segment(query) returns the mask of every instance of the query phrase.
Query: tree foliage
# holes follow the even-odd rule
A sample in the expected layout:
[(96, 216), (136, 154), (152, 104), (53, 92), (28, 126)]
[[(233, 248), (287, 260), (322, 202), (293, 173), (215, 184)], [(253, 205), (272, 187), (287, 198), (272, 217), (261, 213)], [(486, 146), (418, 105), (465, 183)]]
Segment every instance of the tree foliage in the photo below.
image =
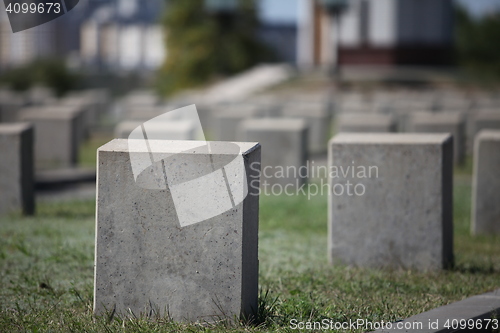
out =
[(463, 67), (479, 74), (500, 78), (500, 13), (492, 13), (481, 18), (472, 18), (464, 9), (459, 7), (456, 14), (457, 24), (457, 56), (459, 64)]
[(164, 22), (166, 36), (167, 57), (160, 71), (158, 83), (159, 88), (163, 93), (168, 94), (183, 89), (201, 85), (219, 77), (234, 74), (250, 67), (260, 62), (272, 60), (272, 53), (256, 38), (256, 31), (258, 24), (255, 2), (254, 0), (238, 0), (238, 7), (235, 15), (228, 15), (208, 13), (204, 6), (204, 0), (168, 0)]
[(74, 89), (79, 79), (78, 75), (69, 71), (63, 61), (59, 59), (50, 59), (38, 59), (30, 63), (10, 69), (2, 73), (0, 77), (0, 83), (6, 85), (15, 90), (21, 91), (26, 90), (36, 85), (41, 85), (49, 87), (55, 91), (56, 95), (60, 96), (64, 94), (68, 91)]

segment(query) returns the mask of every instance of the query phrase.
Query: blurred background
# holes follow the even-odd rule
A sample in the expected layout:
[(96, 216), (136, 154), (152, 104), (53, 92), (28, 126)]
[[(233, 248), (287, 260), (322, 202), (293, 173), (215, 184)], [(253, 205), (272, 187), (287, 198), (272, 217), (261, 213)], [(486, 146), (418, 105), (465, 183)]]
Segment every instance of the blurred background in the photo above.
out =
[[(473, 137), (482, 127), (498, 127), (500, 64), (500, 2), (493, 0), (192, 0), (81, 0), (77, 6), (65, 15), (35, 28), (12, 33), (3, 3), (0, 16), (0, 122), (28, 121), (35, 125), (35, 158), (37, 186), (76, 180), (95, 180), (96, 148), (113, 138), (125, 138), (138, 125), (165, 112), (191, 104), (197, 105), (206, 138), (216, 140), (242, 140), (240, 125), (247, 118), (303, 118), (309, 126), (308, 155), (326, 164), (326, 144), (330, 137), (341, 130), (374, 131), (373, 123), (383, 123), (376, 131), (401, 132), (416, 131), (410, 118), (412, 112), (443, 113), (456, 112), (464, 132), (460, 140), (464, 142), (463, 156), (470, 156)], [(57, 139), (54, 131), (44, 123), (54, 124), (63, 112), (74, 114), (74, 124), (66, 124), (75, 135)], [(56, 142), (71, 141), (64, 156), (52, 156), (48, 153)], [(199, 139), (187, 125), (185, 132), (178, 132), (174, 138)]]
[(337, 62), (343, 66), (427, 66), (451, 69), (473, 69), (487, 76), (500, 76), (498, 61), (500, 52), (497, 47), (500, 3), (494, 0), (420, 1), (408, 0), (351, 0), (338, 19), (322, 4), (337, 1), (301, 0), (186, 1), (168, 0), (81, 0), (74, 9), (62, 17), (38, 27), (13, 34), (3, 7), (0, 18), (0, 69), (2, 84), (17, 90), (24, 90), (41, 81), (54, 87), (60, 95), (69, 89), (101, 85), (123, 93), (130, 86), (141, 84), (152, 85), (152, 77), (161, 76), (154, 84), (161, 86), (164, 93), (206, 83), (221, 76), (232, 74), (262, 62), (285, 62), (303, 70), (325, 67)]

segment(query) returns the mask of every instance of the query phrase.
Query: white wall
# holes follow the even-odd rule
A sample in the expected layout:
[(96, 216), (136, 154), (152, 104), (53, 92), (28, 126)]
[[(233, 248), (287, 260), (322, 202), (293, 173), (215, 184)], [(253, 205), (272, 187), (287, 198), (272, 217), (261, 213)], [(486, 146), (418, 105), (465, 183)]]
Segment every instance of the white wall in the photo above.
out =
[(360, 33), (360, 0), (351, 0), (349, 7), (343, 14), (340, 20), (340, 42), (341, 46), (354, 47), (359, 46), (361, 42)]
[(369, 24), (368, 28), (369, 32), (369, 40), (372, 45), (377, 47), (385, 47), (394, 45), (397, 41), (397, 0), (370, 0)]
[(126, 70), (131, 70), (136, 69), (141, 67), (142, 63), (143, 35), (143, 27), (140, 25), (128, 25), (130, 26), (125, 26), (120, 29), (119, 38), (119, 63), (120, 67)]
[(314, 27), (313, 22), (314, 18), (313, 11), (313, 4), (311, 0), (298, 0), (297, 7), (298, 5), (297, 38), (297, 63), (300, 68), (307, 69), (314, 67)]

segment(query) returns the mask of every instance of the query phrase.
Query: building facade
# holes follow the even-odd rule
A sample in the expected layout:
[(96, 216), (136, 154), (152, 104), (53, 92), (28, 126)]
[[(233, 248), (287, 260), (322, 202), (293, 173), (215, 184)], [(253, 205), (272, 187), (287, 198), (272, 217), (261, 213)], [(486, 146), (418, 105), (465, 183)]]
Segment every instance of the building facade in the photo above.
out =
[[(453, 0), (350, 0), (348, 8), (336, 19), (331, 15), (315, 0), (300, 0), (298, 44), (298, 63), (304, 67), (330, 64), (334, 62), (344, 65), (446, 65), (450, 63), (453, 46), (454, 14)], [(339, 52), (335, 51), (337, 44)]]

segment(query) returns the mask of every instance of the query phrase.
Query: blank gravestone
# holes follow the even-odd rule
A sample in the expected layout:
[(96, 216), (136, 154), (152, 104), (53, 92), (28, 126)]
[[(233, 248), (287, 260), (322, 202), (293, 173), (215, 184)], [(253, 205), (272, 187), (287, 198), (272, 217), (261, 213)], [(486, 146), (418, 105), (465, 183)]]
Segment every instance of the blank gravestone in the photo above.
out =
[(392, 116), (388, 115), (377, 114), (357, 113), (351, 114), (342, 114), (338, 116), (337, 122), (337, 132), (347, 132), (370, 133), (378, 133), (395, 132), (396, 128), (396, 124)]
[(467, 148), (468, 152), (473, 153), (472, 149), (474, 144), (474, 139), (479, 132), (486, 129), (491, 130), (500, 130), (500, 109), (492, 108), (494, 109), (474, 109), (468, 114), (467, 125)]
[(20, 120), (20, 111), (26, 104), (25, 98), (20, 94), (12, 91), (6, 90), (0, 90), (0, 122), (4, 123), (17, 122)]
[(27, 123), (12, 123), (10, 124), (0, 124), (0, 215), (21, 210), (24, 214), (30, 215), (35, 212), (34, 186), (33, 151), (33, 126)]
[(283, 116), (289, 118), (297, 118), (305, 120), (307, 123), (309, 128), (308, 137), (308, 147), (309, 153), (326, 153), (327, 143), (330, 133), (331, 115), (330, 117), (329, 106), (326, 102), (302, 102), (296, 101), (288, 104), (283, 107), (282, 112)]
[(499, 203), (500, 183), (500, 131), (484, 130), (477, 135), (475, 140), (474, 155), (473, 192), (472, 223), (472, 234), (500, 234), (500, 207)]
[(472, 117), (473, 125), (473, 129), (472, 138), (474, 138), (481, 130), (488, 129), (500, 130), (500, 110), (497, 109), (493, 110), (480, 110), (473, 113)]
[[(350, 265), (372, 267), (384, 267), (426, 270), (438, 269), (450, 266), (453, 260), (452, 187), (453, 165), (453, 144), (451, 135), (431, 134), (365, 134), (343, 133), (330, 140), (329, 160), (331, 193), (329, 199), (329, 257), (331, 262), (340, 261)], [(331, 173), (338, 169), (338, 174)]]
[[(97, 209), (94, 311), (98, 314), (114, 311), (118, 314), (140, 316), (169, 315), (174, 321), (189, 321), (210, 322), (221, 319), (231, 320), (241, 316), (248, 318), (256, 313), (258, 290), (258, 189), (246, 186), (251, 179), (259, 179), (258, 170), (249, 166), (253, 163), (260, 163), (260, 146), (255, 143), (223, 143), (211, 142), (207, 150), (199, 141), (148, 140), (147, 144), (142, 140), (114, 140), (98, 149)], [(187, 187), (190, 195), (178, 190)], [(241, 184), (249, 192), (245, 198)], [(239, 157), (241, 164), (234, 164)], [(137, 175), (137, 167), (143, 171)], [(205, 217), (195, 220), (200, 215)]]
[(78, 121), (81, 117), (81, 113), (68, 111), (67, 107), (62, 109), (50, 107), (44, 108), (30, 108), (24, 111), (21, 118), (34, 124), (35, 136), (35, 162), (36, 168), (69, 167), (75, 165), (77, 161), (79, 148), (83, 135), (82, 123)]
[(239, 124), (246, 119), (261, 117), (262, 115), (262, 110), (258, 105), (252, 104), (236, 104), (232, 105), (228, 105), (220, 106), (214, 110), (213, 117), (214, 129), (213, 133), (216, 140), (225, 141), (237, 141), (239, 136), (238, 129)]
[(411, 121), (410, 132), (421, 133), (449, 133), (453, 135), (454, 141), (454, 160), (455, 164), (463, 164), (465, 157), (465, 120), (462, 114), (457, 112), (444, 112), (440, 113), (422, 112), (415, 112), (411, 117)]
[(251, 119), (243, 121), (239, 129), (242, 141), (255, 141), (260, 142), (263, 147), (262, 158), (262, 162), (263, 176), (260, 183), (264, 186), (281, 186), (281, 190), (285, 187), (290, 184), (295, 187), (300, 186), (307, 181), (304, 174), (299, 172), (301, 167), (306, 165), (307, 158), (307, 144), (308, 130), (307, 123), (303, 120), (299, 119), (271, 118), (263, 119)]
[(84, 92), (80, 93), (72, 93), (59, 100), (59, 105), (80, 113), (82, 118), (80, 121), (82, 128), (84, 138), (89, 137), (90, 133), (90, 129), (97, 124), (98, 120), (98, 105), (91, 99), (91, 95), (87, 93)]

